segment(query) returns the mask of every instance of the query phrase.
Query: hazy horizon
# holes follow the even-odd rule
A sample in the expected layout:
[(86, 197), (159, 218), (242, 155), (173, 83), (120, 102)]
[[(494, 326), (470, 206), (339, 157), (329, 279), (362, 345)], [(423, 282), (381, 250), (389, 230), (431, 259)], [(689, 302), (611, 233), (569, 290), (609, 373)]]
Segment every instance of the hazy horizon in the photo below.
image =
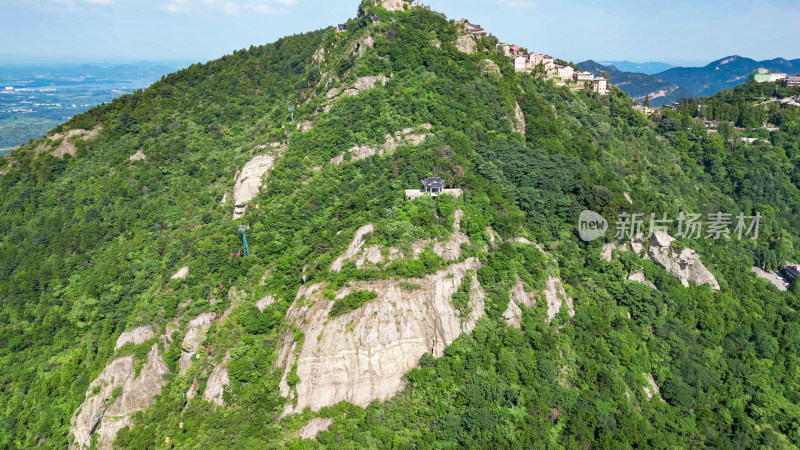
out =
[[(0, 41), (6, 42), (0, 64), (17, 62), (25, 64), (50, 63), (202, 62), (215, 59), (239, 49), (272, 42), (284, 36), (332, 26), (356, 15), (359, 0), (331, 0), (323, 3), (304, 0), (5, 0), (0, 6)], [(576, 62), (590, 59), (601, 61), (661, 62), (677, 66), (701, 66), (733, 54), (758, 60), (800, 58), (800, 3), (783, 0), (756, 3), (746, 0), (714, 0), (700, 4), (685, 0), (643, 5), (631, 0), (599, 4), (591, 0), (568, 0), (556, 4), (534, 0), (429, 0), (424, 3), (454, 19), (467, 18), (482, 25), (501, 40)]]

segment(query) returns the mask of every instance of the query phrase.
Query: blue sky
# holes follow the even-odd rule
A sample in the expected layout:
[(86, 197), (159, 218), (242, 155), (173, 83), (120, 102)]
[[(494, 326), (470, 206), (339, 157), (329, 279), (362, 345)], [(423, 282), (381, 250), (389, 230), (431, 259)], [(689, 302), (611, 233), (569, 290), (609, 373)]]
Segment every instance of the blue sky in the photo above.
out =
[[(482, 25), (501, 40), (576, 62), (588, 59), (599, 60), (661, 61), (674, 64), (699, 65), (733, 54), (761, 60), (782, 57), (789, 59), (800, 58), (800, 1), (796, 0), (604, 0), (429, 0), (425, 3), (452, 18), (466, 17)], [(326, 27), (355, 15), (360, 0), (0, 0), (0, 62), (39, 61), (111, 62), (122, 61), (207, 61), (241, 48), (271, 42), (282, 36)]]

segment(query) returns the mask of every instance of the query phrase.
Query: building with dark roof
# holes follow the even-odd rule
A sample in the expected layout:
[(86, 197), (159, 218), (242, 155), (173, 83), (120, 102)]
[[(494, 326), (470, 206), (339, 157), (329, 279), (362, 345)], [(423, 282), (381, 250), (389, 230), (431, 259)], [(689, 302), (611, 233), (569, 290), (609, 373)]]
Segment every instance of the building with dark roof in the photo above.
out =
[(441, 195), (450, 195), (454, 197), (458, 197), (462, 195), (463, 191), (460, 189), (445, 189), (445, 184), (443, 179), (439, 177), (429, 177), (421, 181), (422, 183), (422, 189), (417, 189), (405, 190), (405, 196), (407, 200), (412, 200), (427, 195), (434, 197)]
[(428, 177), (422, 181), (423, 187), (423, 191), (428, 193), (435, 194), (441, 193), (444, 188), (444, 179), (437, 177)]

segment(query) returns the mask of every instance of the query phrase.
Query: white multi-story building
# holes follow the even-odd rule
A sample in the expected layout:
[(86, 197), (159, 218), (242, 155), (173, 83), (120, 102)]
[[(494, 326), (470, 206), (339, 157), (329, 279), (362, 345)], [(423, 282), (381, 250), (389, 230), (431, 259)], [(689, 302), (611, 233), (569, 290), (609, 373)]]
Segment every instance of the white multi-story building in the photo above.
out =
[(531, 65), (535, 67), (536, 66), (542, 62), (544, 55), (536, 53), (537, 52), (533, 52), (528, 54), (528, 59)]
[(785, 73), (770, 73), (770, 82), (774, 82), (780, 80), (785, 79), (789, 76)]
[(577, 81), (593, 81), (594, 79), (594, 75), (592, 72), (586, 71), (579, 71), (574, 73), (574, 79)]
[(601, 77), (597, 77), (592, 82), (592, 90), (598, 94), (603, 95), (608, 93), (608, 84), (606, 79)]
[(557, 72), (557, 76), (560, 78), (564, 80), (572, 79), (574, 74), (574, 69), (570, 66), (566, 66), (558, 65), (557, 67), (556, 65)]
[(526, 57), (521, 55), (513, 58), (513, 62), (514, 68), (516, 72), (522, 72), (526, 71), (527, 67), (527, 63), (528, 61)]

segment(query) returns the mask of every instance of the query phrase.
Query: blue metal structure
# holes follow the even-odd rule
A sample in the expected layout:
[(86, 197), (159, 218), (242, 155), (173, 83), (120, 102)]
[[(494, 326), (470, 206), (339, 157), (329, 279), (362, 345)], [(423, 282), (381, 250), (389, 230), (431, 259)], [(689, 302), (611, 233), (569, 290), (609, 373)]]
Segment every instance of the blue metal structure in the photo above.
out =
[(293, 124), (293, 113), (296, 108), (295, 105), (292, 105), (288, 107), (288, 109), (291, 113), (291, 121)]
[(243, 242), (243, 250), (242, 254), (245, 258), (246, 257), (250, 256), (250, 251), (249, 246), (247, 242), (246, 235), (247, 226), (245, 225), (240, 225), (239, 228), (240, 233), (241, 231)]

